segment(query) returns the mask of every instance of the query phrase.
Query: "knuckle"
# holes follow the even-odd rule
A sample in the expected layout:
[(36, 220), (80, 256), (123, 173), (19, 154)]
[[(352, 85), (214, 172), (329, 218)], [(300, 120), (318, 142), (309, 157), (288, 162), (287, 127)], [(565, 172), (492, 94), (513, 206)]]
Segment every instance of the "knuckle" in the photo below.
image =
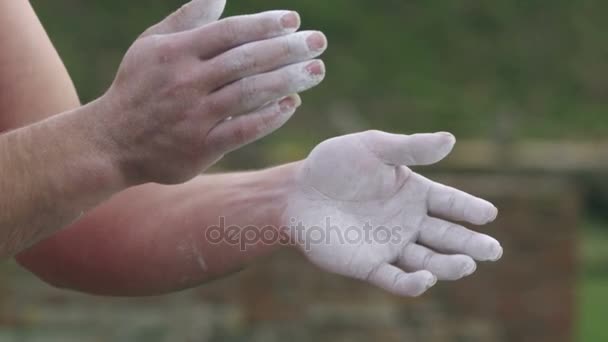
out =
[(445, 206), (448, 211), (452, 212), (456, 210), (457, 200), (456, 195), (453, 193), (451, 193), (447, 198)]
[(179, 99), (183, 107), (185, 107), (193, 102), (201, 93), (199, 89), (197, 77), (196, 73), (189, 72), (183, 68), (176, 67), (170, 72), (165, 74), (165, 76), (162, 88), (165, 94), (175, 99)]
[(372, 267), (362, 276), (355, 277), (372, 283), (375, 283), (378, 276), (379, 268), (380, 270), (381, 265), (376, 265)]
[(248, 138), (248, 131), (245, 125), (241, 124), (235, 126), (234, 130), (232, 132), (232, 140), (237, 146), (246, 142)]
[(159, 63), (163, 64), (167, 64), (173, 62), (175, 58), (178, 54), (178, 45), (176, 41), (171, 39), (165, 39), (165, 37), (155, 36), (150, 36), (151, 39), (155, 40), (155, 47), (154, 49)]
[(279, 42), (279, 55), (282, 57), (289, 57), (295, 54), (294, 53), (294, 52), (292, 40), (287, 38), (281, 38)]
[(430, 251), (426, 251), (423, 256), (422, 259), (422, 264), (421, 264), (423, 269), (427, 269), (429, 268), (433, 258), (433, 254)]
[(208, 113), (214, 116), (218, 116), (223, 114), (227, 112), (227, 107), (224, 101), (217, 99), (213, 98), (215, 99), (210, 99), (206, 100), (203, 104), (204, 112)]
[(254, 77), (240, 82), (240, 98), (242, 103), (245, 104), (251, 103), (255, 98), (256, 96), (260, 94), (259, 83), (258, 79)]
[(276, 128), (277, 123), (275, 119), (276, 119), (278, 113), (276, 113), (274, 109), (269, 108), (267, 112), (258, 115), (257, 122), (257, 133), (263, 133), (267, 132), (272, 131)]
[(250, 70), (258, 68), (258, 62), (256, 58), (255, 54), (250, 47), (243, 47), (229, 54), (223, 58), (222, 66), (224, 71), (230, 74), (235, 75), (241, 75)]
[(258, 15), (255, 20), (252, 26), (254, 27), (257, 34), (267, 35), (280, 30), (280, 26), (279, 22), (276, 17), (273, 13), (263, 13), (262, 15)]
[(439, 240), (437, 241), (447, 241), (447, 240), (454, 229), (454, 224), (445, 222), (447, 223), (445, 223), (441, 224), (439, 228), (439, 235), (438, 233)]
[(222, 58), (215, 58), (204, 62), (203, 61), (201, 69), (204, 76), (201, 79), (213, 89), (210, 90), (218, 90), (215, 88), (224, 84), (223, 82), (226, 78), (226, 73), (229, 67), (228, 61)]
[(475, 244), (475, 234), (467, 232), (467, 233), (463, 239), (462, 246), (463, 251), (468, 251), (478, 249), (478, 245)]
[(185, 89), (191, 88), (194, 83), (194, 77), (190, 74), (186, 72), (178, 71), (173, 73), (170, 80), (171, 84), (171, 88), (178, 90), (187, 90)]
[(272, 94), (278, 94), (283, 92), (291, 86), (292, 80), (286, 72), (281, 72), (269, 78), (267, 85), (267, 91)]
[(246, 69), (244, 70), (254, 69), (258, 69), (259, 65), (259, 61), (257, 57), (256, 51), (251, 47), (247, 47), (242, 49), (241, 49), (239, 58), (240, 58), (241, 63), (241, 68)]
[(396, 290), (400, 288), (401, 287), (404, 280), (405, 274), (396, 272), (393, 276), (391, 283), (392, 288)]

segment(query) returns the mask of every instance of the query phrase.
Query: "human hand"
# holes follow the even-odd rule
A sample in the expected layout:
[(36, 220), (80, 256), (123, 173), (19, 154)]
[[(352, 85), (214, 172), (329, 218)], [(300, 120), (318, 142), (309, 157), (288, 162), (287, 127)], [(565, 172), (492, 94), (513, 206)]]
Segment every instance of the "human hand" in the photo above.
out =
[(433, 182), (410, 170), (407, 166), (434, 164), (446, 157), (452, 150), (456, 139), (449, 133), (398, 135), (375, 131), (370, 131), (327, 140), (314, 149), (308, 158), (298, 166), (295, 178), (295, 190), (288, 196), (288, 204), (282, 219), (289, 230), (290, 237), (313, 263), (327, 271), (367, 281), (394, 294), (406, 296), (419, 296), (439, 280), (456, 280), (473, 273), (477, 267), (475, 261), (497, 261), (502, 255), (502, 248), (494, 238), (467, 229), (451, 221), (482, 225), (494, 221), (498, 210), (490, 203), (455, 189)]
[(149, 182), (168, 184), (180, 183), (194, 177), (229, 152), (273, 132), (291, 117), (301, 102), (297, 94), (318, 85), (325, 76), (323, 61), (312, 59), (317, 57), (326, 49), (327, 41), (321, 32), (296, 32), (301, 22), (297, 13), (288, 11), (273, 11), (251, 15), (234, 17), (216, 21), (223, 11), (225, 0), (195, 0), (144, 33), (132, 46), (126, 54), (113, 84), (107, 92), (96, 104), (102, 131), (110, 148), (112, 157), (128, 184), (133, 185)]

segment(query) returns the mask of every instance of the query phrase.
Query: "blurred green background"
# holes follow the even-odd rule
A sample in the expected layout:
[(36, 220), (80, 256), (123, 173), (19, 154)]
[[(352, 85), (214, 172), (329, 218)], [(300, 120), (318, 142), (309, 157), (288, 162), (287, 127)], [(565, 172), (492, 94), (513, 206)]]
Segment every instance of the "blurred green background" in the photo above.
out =
[[(278, 8), (297, 9), (303, 17), (304, 28), (323, 30), (329, 38), (331, 46), (325, 58), (328, 66), (328, 78), (323, 87), (306, 96), (306, 117), (290, 125), (280, 137), (288, 136), (314, 142), (337, 133), (327, 116), (331, 109), (341, 105), (354, 107), (369, 126), (389, 130), (399, 126), (408, 131), (450, 130), (460, 137), (492, 137), (495, 127), (495, 116), (504, 112), (512, 113), (519, 124), (513, 134), (518, 137), (567, 138), (603, 138), (608, 130), (608, 122), (605, 118), (608, 99), (608, 79), (605, 73), (608, 47), (606, 43), (608, 3), (600, 0), (508, 1), (416, 1), (388, 0), (376, 1), (354, 0), (313, 1), (297, 0), (260, 0), (256, 1), (229, 1), (226, 14), (231, 15)], [(62, 0), (58, 1), (32, 1), (67, 63), (84, 101), (93, 99), (106, 89), (124, 52), (143, 29), (160, 19), (182, 2), (174, 0), (135, 2), (113, 0), (91, 1)], [(311, 129), (294, 129), (308, 123)]]
[[(234, 154), (222, 165), (226, 168), (253, 168), (302, 158), (317, 143), (328, 137), (370, 128), (402, 132), (451, 131), (461, 140), (473, 139), (496, 140), (604, 141), (608, 136), (608, 19), (608, 2), (599, 0), (506, 1), (340, 0), (323, 1), (303, 0), (259, 0), (255, 1), (229, 1), (226, 16), (280, 8), (296, 9), (300, 12), (305, 28), (323, 30), (329, 38), (330, 47), (325, 57), (328, 75), (324, 85), (304, 95), (304, 107), (286, 127), (267, 139)], [(38, 0), (32, 2), (68, 67), (84, 103), (103, 93), (112, 80), (123, 54), (132, 42), (145, 28), (158, 21), (183, 2), (175, 0), (126, 1), (112, 0), (83, 1), (75, 0), (47, 1)], [(603, 191), (585, 191), (585, 213), (581, 255), (584, 266), (580, 275), (578, 336), (584, 341), (608, 341), (608, 291), (608, 208)], [(574, 174), (583, 186), (597, 190), (602, 177)]]

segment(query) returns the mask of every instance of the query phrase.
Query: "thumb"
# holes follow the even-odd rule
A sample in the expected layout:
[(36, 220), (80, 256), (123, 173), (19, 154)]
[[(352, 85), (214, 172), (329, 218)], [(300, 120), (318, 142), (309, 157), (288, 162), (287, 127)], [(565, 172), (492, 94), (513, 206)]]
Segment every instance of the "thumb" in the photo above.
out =
[(391, 165), (403, 165), (407, 166), (426, 165), (430, 165), (438, 162), (445, 158), (452, 150), (456, 140), (452, 134), (444, 132), (429, 134), (399, 135), (376, 131), (365, 132), (363, 138), (365, 143), (370, 149), (374, 153), (385, 163)]
[(224, 10), (226, 4), (226, 0), (194, 0), (186, 4), (159, 23), (151, 27), (142, 34), (141, 37), (157, 34), (171, 34), (190, 30), (198, 27), (203, 26), (218, 20), (221, 16)]

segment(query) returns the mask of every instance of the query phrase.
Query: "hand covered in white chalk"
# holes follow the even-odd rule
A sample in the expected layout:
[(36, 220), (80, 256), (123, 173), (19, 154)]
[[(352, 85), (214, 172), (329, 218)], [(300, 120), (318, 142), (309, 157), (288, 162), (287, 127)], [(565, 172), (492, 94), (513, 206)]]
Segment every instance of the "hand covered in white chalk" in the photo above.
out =
[(131, 185), (152, 182), (167, 184), (181, 183), (201, 173), (224, 155), (275, 131), (293, 115), (300, 103), (299, 93), (315, 87), (323, 80), (325, 73), (323, 61), (314, 59), (322, 54), (327, 46), (326, 38), (321, 32), (313, 31), (296, 32), (300, 26), (300, 19), (297, 13), (283, 10), (227, 18), (217, 21), (224, 8), (226, 0), (194, 0), (144, 33), (131, 47), (123, 60), (113, 85), (96, 104), (99, 109), (91, 119), (95, 122), (95, 130), (106, 137), (110, 158)]
[(327, 140), (319, 145), (299, 167), (296, 176), (296, 191), (290, 195), (284, 218), (291, 238), (313, 263), (327, 271), (367, 281), (394, 294), (406, 296), (419, 296), (440, 280), (456, 280), (471, 274), (476, 270), (476, 261), (497, 261), (502, 255), (502, 248), (494, 238), (472, 231), (448, 220), (482, 225), (494, 221), (498, 210), (490, 203), (455, 189), (433, 182), (410, 170), (407, 166), (428, 165), (440, 161), (450, 153), (456, 140), (450, 133), (398, 135), (375, 131), (370, 131)]

